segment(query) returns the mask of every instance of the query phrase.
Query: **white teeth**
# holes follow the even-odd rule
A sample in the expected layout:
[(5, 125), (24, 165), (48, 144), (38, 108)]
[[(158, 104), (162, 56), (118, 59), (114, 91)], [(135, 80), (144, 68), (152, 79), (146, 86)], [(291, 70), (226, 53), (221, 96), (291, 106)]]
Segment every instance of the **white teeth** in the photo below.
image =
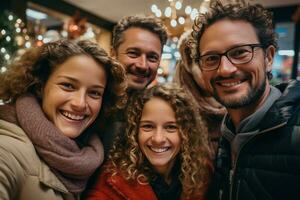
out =
[(222, 83), (219, 84), (226, 87), (229, 87), (237, 85), (241, 83), (241, 81), (238, 81), (236, 82)]
[(85, 115), (75, 115), (65, 111), (60, 112), (66, 117), (71, 119), (74, 120), (80, 120), (84, 119)]
[(168, 150), (169, 148), (170, 147), (166, 147), (158, 148), (150, 147), (151, 150), (158, 153), (164, 152)]

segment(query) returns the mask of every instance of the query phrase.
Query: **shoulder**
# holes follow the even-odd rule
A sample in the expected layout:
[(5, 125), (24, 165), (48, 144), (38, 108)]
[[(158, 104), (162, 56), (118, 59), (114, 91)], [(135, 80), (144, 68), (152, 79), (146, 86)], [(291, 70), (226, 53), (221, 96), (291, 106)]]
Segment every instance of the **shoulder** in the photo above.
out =
[(38, 175), (38, 170), (40, 165), (38, 161), (38, 157), (31, 142), (21, 128), (11, 123), (1, 120), (0, 121), (0, 178), (0, 193), (8, 195), (8, 197), (13, 199), (14, 196), (18, 194), (26, 181), (27, 177), (31, 175)]
[(88, 195), (88, 199), (107, 199), (105, 198), (114, 199), (123, 199), (125, 197), (131, 199), (139, 199), (150, 200), (156, 199), (155, 195), (150, 185), (148, 184), (140, 184), (138, 181), (130, 180), (125, 179), (120, 172), (115, 173), (117, 174), (112, 174), (108, 172), (105, 171), (106, 166), (100, 174), (98, 178), (97, 182), (94, 188), (90, 191)]
[[(35, 150), (34, 146), (23, 130), (16, 125), (2, 120), (0, 120), (0, 193), (0, 199), (13, 199), (17, 198), (26, 199), (41, 197), (40, 199), (62, 199), (61, 193), (68, 193), (66, 189), (50, 169), (40, 158)], [(5, 194), (6, 196), (1, 196)]]
[(37, 173), (37, 171), (33, 172), (33, 170), (38, 168), (32, 167), (40, 164), (40, 160), (38, 156), (32, 143), (23, 130), (18, 126), (14, 124), (1, 120), (0, 121), (0, 147), (1, 151), (0, 152), (1, 156), (3, 156), (7, 158), (5, 161), (9, 164), (9, 162), (13, 162), (9, 165), (14, 165), (14, 167), (17, 161), (21, 167), (21, 169), (29, 173)]

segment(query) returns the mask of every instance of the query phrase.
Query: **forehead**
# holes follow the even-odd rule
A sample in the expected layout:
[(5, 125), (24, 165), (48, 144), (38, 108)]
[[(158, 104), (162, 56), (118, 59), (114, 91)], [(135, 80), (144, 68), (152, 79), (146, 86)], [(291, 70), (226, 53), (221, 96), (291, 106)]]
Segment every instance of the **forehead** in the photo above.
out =
[(96, 62), (92, 57), (84, 55), (77, 55), (69, 58), (61, 64), (57, 65), (54, 70), (50, 75), (49, 79), (58, 77), (63, 76), (69, 76), (77, 79), (92, 81), (104, 80), (106, 79), (106, 75), (104, 67), (102, 64)]
[(132, 27), (130, 28), (129, 28), (123, 32), (122, 41), (118, 49), (125, 49), (132, 48), (141, 49), (147, 51), (152, 51), (157, 53), (160, 55), (162, 51), (162, 45), (159, 36), (146, 29), (136, 27)]
[(222, 50), (230, 48), (234, 46), (239, 45), (255, 43), (259, 43), (259, 41), (255, 28), (248, 22), (240, 20), (234, 20), (224, 19), (216, 22), (207, 28), (200, 39), (199, 44), (200, 52), (207, 50)]
[(175, 120), (175, 113), (173, 109), (170, 104), (166, 101), (158, 97), (153, 97), (145, 103), (142, 114), (142, 119), (148, 119), (165, 121), (171, 120), (169, 121)]

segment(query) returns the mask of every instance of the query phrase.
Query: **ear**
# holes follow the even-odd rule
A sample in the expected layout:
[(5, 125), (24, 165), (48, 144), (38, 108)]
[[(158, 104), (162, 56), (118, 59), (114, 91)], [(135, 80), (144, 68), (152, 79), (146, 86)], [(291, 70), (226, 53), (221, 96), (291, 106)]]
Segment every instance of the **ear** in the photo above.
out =
[(110, 52), (110, 56), (114, 58), (116, 58), (117, 53), (115, 49), (112, 47), (111, 46)]
[(266, 50), (265, 60), (266, 70), (268, 72), (272, 70), (272, 67), (275, 54), (276, 49), (275, 48), (273, 45), (270, 45)]

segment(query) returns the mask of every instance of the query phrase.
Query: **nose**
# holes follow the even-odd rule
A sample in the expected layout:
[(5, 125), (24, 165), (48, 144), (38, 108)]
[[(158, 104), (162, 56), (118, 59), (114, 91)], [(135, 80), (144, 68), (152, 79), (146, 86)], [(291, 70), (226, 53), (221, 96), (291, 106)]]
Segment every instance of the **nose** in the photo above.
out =
[(237, 67), (233, 64), (230, 61), (224, 54), (220, 59), (221, 59), (220, 62), (218, 70), (219, 74), (223, 76), (223, 77), (227, 77), (231, 75), (233, 75), (231, 74), (237, 71)]
[(141, 55), (139, 58), (137, 64), (136, 62), (136, 67), (142, 70), (147, 70), (148, 69), (147, 64), (147, 60), (146, 55)]
[(84, 111), (86, 109), (87, 105), (85, 92), (83, 91), (78, 91), (72, 96), (71, 105), (72, 109), (74, 109), (76, 111)]
[(154, 133), (151, 139), (152, 139), (152, 142), (156, 144), (160, 144), (165, 142), (166, 138), (164, 133), (162, 129), (160, 128), (158, 128)]

